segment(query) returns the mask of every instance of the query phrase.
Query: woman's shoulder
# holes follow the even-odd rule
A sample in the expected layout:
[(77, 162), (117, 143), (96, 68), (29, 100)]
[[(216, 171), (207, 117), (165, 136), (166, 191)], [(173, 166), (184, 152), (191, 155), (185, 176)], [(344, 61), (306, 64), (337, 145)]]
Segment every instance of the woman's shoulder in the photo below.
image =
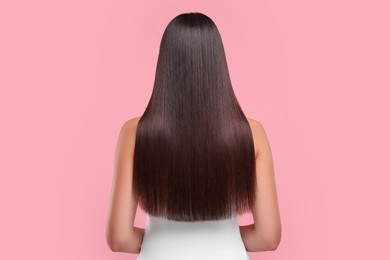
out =
[(124, 137), (120, 139), (128, 140), (131, 140), (133, 144), (134, 143), (138, 122), (141, 117), (142, 116), (138, 116), (125, 120), (127, 121), (123, 122), (121, 127), (120, 134), (120, 135)]
[(250, 118), (247, 117), (248, 121), (250, 124), (252, 128), (259, 128), (263, 127), (261, 122), (258, 121), (258, 120)]
[[(257, 158), (258, 152), (262, 142), (267, 138), (265, 130), (263, 124), (259, 121), (255, 119), (247, 117), (248, 122), (249, 122), (252, 134), (253, 139), (256, 158)], [(130, 135), (135, 134), (138, 123), (141, 117), (142, 116), (136, 116), (125, 121), (123, 124), (122, 128), (125, 128)]]
[(139, 121), (141, 117), (142, 116), (137, 116), (132, 118), (131, 118), (127, 120), (123, 123), (123, 127), (129, 128), (133, 128), (137, 126)]
[(263, 125), (260, 121), (254, 119), (248, 118), (247, 118), (251, 128), (252, 132), (253, 139), (254, 143), (256, 157), (256, 159), (259, 152), (259, 149), (265, 141), (266, 135), (265, 129)]

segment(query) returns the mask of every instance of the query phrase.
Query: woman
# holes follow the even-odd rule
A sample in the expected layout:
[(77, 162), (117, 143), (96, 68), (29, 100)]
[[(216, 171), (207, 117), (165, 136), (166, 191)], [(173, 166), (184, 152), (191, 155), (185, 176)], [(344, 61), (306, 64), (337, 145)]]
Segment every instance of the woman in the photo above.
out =
[[(180, 259), (249, 259), (248, 252), (276, 250), (281, 238), (281, 226), (271, 150), (264, 128), (260, 122), (246, 118), (235, 96), (230, 79), (222, 40), (215, 23), (207, 16), (201, 13), (185, 13), (177, 16), (168, 24), (161, 41), (153, 91), (151, 98), (142, 116), (125, 121), (120, 131), (115, 156), (115, 167), (106, 232), (107, 243), (112, 251), (139, 253), (138, 260)], [(145, 229), (133, 226), (138, 204), (147, 214)], [(238, 216), (251, 211), (254, 221), (252, 225), (238, 226)]]

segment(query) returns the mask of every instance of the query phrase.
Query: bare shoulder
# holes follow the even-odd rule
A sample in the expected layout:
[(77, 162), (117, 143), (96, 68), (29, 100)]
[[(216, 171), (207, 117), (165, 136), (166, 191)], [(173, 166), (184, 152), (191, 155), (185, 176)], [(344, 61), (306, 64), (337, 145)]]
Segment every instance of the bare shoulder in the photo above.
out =
[(270, 150), (268, 139), (265, 128), (264, 127), (262, 123), (254, 119), (248, 118), (247, 118), (251, 128), (253, 137), (256, 154), (256, 159), (259, 154), (266, 152)]
[(129, 119), (123, 123), (123, 127), (130, 128), (135, 127), (137, 126), (139, 121), (141, 117), (142, 116), (139, 116)]
[(263, 135), (265, 134), (265, 130), (263, 124), (260, 122), (254, 119), (248, 118), (247, 118), (250, 124), (253, 131), (253, 133), (257, 138), (259, 135)]
[(142, 116), (139, 116), (129, 119), (123, 123), (122, 128), (127, 134), (135, 134), (138, 123), (141, 117)]
[(133, 148), (135, 141), (136, 131), (139, 119), (142, 117), (140, 116), (126, 120), (122, 125), (122, 126), (120, 130), (119, 142), (122, 144), (126, 145), (130, 145), (129, 148)]

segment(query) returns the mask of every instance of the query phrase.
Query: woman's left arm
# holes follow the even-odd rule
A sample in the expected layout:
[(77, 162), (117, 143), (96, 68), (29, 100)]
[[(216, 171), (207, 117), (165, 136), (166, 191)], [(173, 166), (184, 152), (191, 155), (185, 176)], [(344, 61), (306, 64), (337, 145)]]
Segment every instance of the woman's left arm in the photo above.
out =
[(114, 173), (110, 198), (109, 212), (106, 227), (106, 240), (109, 247), (112, 251), (118, 252), (139, 253), (145, 229), (134, 227), (134, 222), (139, 199), (136, 198), (132, 189), (133, 165), (133, 160), (135, 141), (135, 136), (138, 118), (134, 118), (125, 122), (121, 128), (118, 139), (115, 154), (114, 169)]

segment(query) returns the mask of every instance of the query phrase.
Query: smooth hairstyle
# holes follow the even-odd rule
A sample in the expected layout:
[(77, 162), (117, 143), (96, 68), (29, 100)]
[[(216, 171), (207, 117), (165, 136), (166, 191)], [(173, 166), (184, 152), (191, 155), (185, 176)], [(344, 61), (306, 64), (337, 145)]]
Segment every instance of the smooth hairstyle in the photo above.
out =
[(234, 94), (230, 78), (222, 40), (216, 25), (208, 16), (198, 12), (180, 14), (170, 21), (163, 34), (160, 46), (153, 90), (150, 100), (137, 126), (134, 156), (133, 189), (139, 200), (140, 207), (148, 214), (178, 221), (199, 221), (223, 219), (250, 211), (255, 197), (255, 155), (253, 139), (249, 121), (245, 116)]

